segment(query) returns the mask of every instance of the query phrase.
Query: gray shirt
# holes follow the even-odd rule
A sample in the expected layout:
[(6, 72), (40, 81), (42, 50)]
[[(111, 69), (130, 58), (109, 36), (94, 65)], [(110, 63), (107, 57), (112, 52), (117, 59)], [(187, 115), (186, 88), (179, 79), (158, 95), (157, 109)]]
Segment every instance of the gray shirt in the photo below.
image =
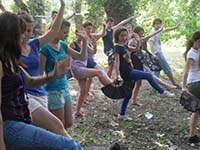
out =
[[(149, 42), (150, 40), (153, 44), (153, 49), (154, 47), (153, 52), (155, 54), (159, 52), (161, 52), (161, 42), (160, 38), (163, 32), (159, 32), (159, 33), (149, 39)], [(150, 34), (152, 34), (156, 32), (155, 28), (154, 30), (153, 28), (150, 32)]]

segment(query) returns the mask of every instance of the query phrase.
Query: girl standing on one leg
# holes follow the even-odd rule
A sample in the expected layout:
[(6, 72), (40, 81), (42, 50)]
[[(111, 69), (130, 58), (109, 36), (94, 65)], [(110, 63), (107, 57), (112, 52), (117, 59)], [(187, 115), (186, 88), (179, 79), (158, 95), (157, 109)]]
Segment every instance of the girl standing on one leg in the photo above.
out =
[[(41, 49), (40, 59), (41, 61), (40, 65), (41, 69), (41, 74), (45, 73), (47, 74), (52, 71), (55, 61), (55, 60), (60, 61), (67, 57), (67, 55), (69, 55), (79, 60), (85, 60), (87, 51), (87, 36), (85, 32), (86, 31), (78, 31), (77, 33), (80, 37), (81, 42), (82, 40), (82, 49), (80, 53), (67, 46), (62, 40), (65, 40), (68, 35), (70, 26), (69, 22), (65, 20), (62, 21), (61, 27), (55, 38), (46, 45), (43, 47)], [(71, 127), (73, 123), (72, 110), (72, 106), (70, 92), (69, 94), (68, 81), (66, 75), (63, 76), (58, 78), (57, 78), (51, 82), (47, 83), (45, 88), (46, 88), (48, 99), (48, 106), (49, 110), (63, 122), (65, 128)]]
[[(200, 31), (198, 31), (194, 33), (191, 40), (189, 40), (187, 47), (186, 52), (184, 53), (186, 61), (183, 78), (183, 84), (182, 89), (183, 93), (185, 93), (189, 92), (198, 98), (199, 102), (200, 100)], [(190, 123), (190, 131), (188, 141), (190, 143), (196, 143), (200, 142), (200, 140), (199, 138), (195, 133), (198, 122), (199, 114), (199, 112), (194, 112), (196, 113), (192, 113)]]
[[(175, 95), (165, 90), (164, 89), (160, 87), (153, 77), (151, 73), (138, 70), (134, 69), (132, 64), (130, 55), (127, 47), (126, 44), (128, 36), (128, 32), (127, 32), (126, 28), (120, 28), (116, 30), (115, 35), (115, 44), (116, 42), (115, 49), (115, 58), (116, 62), (115, 64), (116, 78), (117, 80), (119, 73), (123, 80), (126, 80), (133, 83), (138, 80), (142, 80), (144, 79), (148, 81), (154, 89), (158, 91), (161, 94), (166, 97), (172, 97)], [(130, 93), (130, 95), (124, 98), (122, 101), (120, 112), (118, 116), (119, 119), (130, 119), (125, 116), (126, 109), (128, 105), (129, 100), (131, 97), (132, 93)]]
[[(83, 116), (83, 112), (82, 114), (81, 109), (82, 104), (84, 101), (85, 97), (87, 97), (86, 85), (87, 81), (88, 78), (92, 78), (96, 76), (98, 77), (101, 83), (105, 86), (111, 83), (112, 82), (111, 80), (104, 71), (103, 69), (95, 68), (87, 68), (87, 58), (86, 56), (86, 60), (83, 61), (72, 58), (71, 64), (71, 68), (73, 76), (78, 80), (79, 87), (80, 89), (80, 93), (77, 104), (76, 109), (75, 115), (78, 116)], [(71, 43), (70, 47), (74, 49), (79, 52), (81, 51), (82, 43), (81, 37), (78, 34), (77, 36), (77, 40), (76, 40), (72, 43)]]
[[(169, 65), (161, 49), (161, 42), (160, 38), (162, 34), (162, 33), (171, 31), (178, 28), (181, 25), (177, 25), (177, 26), (170, 28), (165, 29), (161, 32), (158, 34), (154, 36), (149, 39), (150, 43), (150, 47), (152, 52), (154, 56), (154, 57), (158, 59), (160, 65), (165, 73), (168, 77), (169, 79), (172, 83), (174, 85), (178, 87), (179, 86), (175, 80), (174, 76), (173, 75), (172, 70)], [(158, 18), (153, 21), (153, 30), (152, 28), (151, 33), (153, 33), (160, 29), (162, 26), (162, 20), (159, 18)], [(154, 73), (156, 74), (154, 75), (158, 76), (160, 75), (160, 71)]]

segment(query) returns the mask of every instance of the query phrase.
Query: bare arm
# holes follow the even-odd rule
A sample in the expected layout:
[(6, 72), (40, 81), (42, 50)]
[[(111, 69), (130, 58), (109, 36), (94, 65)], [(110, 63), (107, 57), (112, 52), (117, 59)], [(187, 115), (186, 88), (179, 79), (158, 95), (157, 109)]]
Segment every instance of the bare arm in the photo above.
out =
[(121, 26), (122, 26), (130, 22), (134, 17), (133, 15), (132, 17), (130, 17), (122, 21), (116, 25), (111, 28), (114, 30), (115, 30)]
[(129, 48), (131, 52), (135, 52), (139, 50), (139, 41), (137, 41), (137, 42), (134, 46), (133, 42), (133, 38), (132, 40), (129, 40), (128, 44), (128, 48)]
[(103, 25), (103, 29), (101, 33), (92, 33), (91, 35), (95, 37), (96, 41), (98, 41), (98, 40), (106, 35), (106, 27), (107, 26)]
[(163, 30), (163, 32), (168, 32), (176, 29), (180, 27), (180, 24), (177, 24), (176, 26), (169, 28)]
[(187, 59), (186, 62), (184, 70), (183, 79), (182, 91), (185, 92), (187, 91), (187, 80), (190, 68), (193, 62), (193, 60), (191, 59)]
[(141, 40), (146, 41), (150, 40), (149, 39), (162, 31), (163, 31), (163, 28), (161, 28), (161, 29), (145, 37), (141, 38)]
[(119, 54), (116, 53), (114, 54), (115, 58), (115, 65), (114, 63), (115, 75), (116, 79), (118, 79), (120, 73), (119, 72), (119, 62), (120, 64), (119, 60), (120, 62), (119, 58)]
[(82, 39), (82, 47), (80, 53), (76, 51), (70, 47), (68, 47), (68, 50), (67, 48), (69, 54), (75, 59), (81, 60), (85, 60), (86, 59), (87, 49), (87, 40), (86, 39)]
[(68, 20), (69, 20), (73, 17), (75, 16), (75, 11), (74, 13), (66, 18)]
[(0, 60), (0, 148), (1, 150), (5, 150), (6, 149), (5, 146), (3, 135), (3, 122), (1, 110), (1, 103), (2, 99), (1, 101), (2, 95), (2, 85), (3, 71), (2, 64)]
[(47, 58), (45, 58), (47, 57), (43, 55), (45, 54), (40, 53), (40, 75), (43, 75), (44, 73), (45, 66)]
[(47, 33), (42, 36), (37, 39), (39, 39), (40, 47), (41, 47), (46, 44), (50, 41), (54, 39), (60, 29), (63, 18), (63, 16), (65, 4), (63, 0), (60, 0), (60, 5), (61, 3), (60, 9), (57, 16), (56, 16), (55, 20), (52, 25), (50, 29)]

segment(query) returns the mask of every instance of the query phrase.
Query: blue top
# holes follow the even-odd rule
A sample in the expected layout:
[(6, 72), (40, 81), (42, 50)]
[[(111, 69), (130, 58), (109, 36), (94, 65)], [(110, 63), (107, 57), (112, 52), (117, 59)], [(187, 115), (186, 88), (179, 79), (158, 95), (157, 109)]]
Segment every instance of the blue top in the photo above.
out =
[(123, 46), (115, 45), (114, 50), (114, 52), (119, 54), (120, 64), (119, 68), (121, 77), (123, 78), (121, 79), (127, 80), (129, 76), (129, 75), (132, 70), (131, 64), (128, 62), (124, 56), (127, 52), (128, 51), (128, 47), (127, 46)]
[(108, 53), (106, 52), (110, 51), (114, 49), (113, 36), (113, 30), (112, 29), (110, 30), (106, 30), (107, 33), (105, 34), (107, 35), (102, 38), (103, 39), (104, 49), (104, 53)]
[[(39, 41), (36, 37), (36, 39), (33, 39), (27, 42), (29, 43), (27, 43), (30, 47), (30, 52), (29, 56), (27, 56), (21, 55), (21, 60), (26, 66), (26, 68), (23, 68), (32, 76), (40, 76), (40, 71), (39, 67), (40, 63), (39, 52)], [(36, 88), (30, 89), (26, 88), (25, 91), (26, 92), (32, 95), (37, 96), (43, 96), (47, 95), (45, 93), (45, 88), (44, 90), (43, 86), (41, 86)]]
[[(43, 47), (42, 47), (40, 51), (45, 57), (46, 55), (47, 60), (45, 66), (45, 73), (47, 74), (52, 71), (53, 71), (55, 62), (55, 60), (56, 58), (58, 62), (63, 60), (67, 55), (67, 46), (63, 41), (59, 41), (60, 47), (60, 49), (61, 50), (57, 51), (51, 47), (51, 46), (47, 44)], [(56, 90), (60, 90), (67, 89), (68, 87), (68, 81), (66, 75), (64, 75), (62, 76), (57, 78), (50, 82), (46, 84), (45, 89), (48, 91)]]

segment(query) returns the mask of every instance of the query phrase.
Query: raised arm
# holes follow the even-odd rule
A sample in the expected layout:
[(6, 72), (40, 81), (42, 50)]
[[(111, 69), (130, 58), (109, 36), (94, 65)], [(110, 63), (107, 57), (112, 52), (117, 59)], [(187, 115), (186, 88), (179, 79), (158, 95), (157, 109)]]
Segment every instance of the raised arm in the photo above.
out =
[(111, 28), (114, 30), (115, 30), (121, 26), (122, 26), (128, 23), (133, 19), (136, 17), (133, 16), (131, 17), (130, 17), (122, 21), (116, 25)]
[(69, 20), (73, 17), (75, 16), (75, 12), (73, 12), (73, 14), (65, 18), (68, 20)]
[(54, 39), (60, 29), (62, 23), (64, 10), (65, 6), (65, 4), (63, 0), (60, 0), (60, 5), (61, 3), (60, 9), (50, 29), (47, 33), (43, 35), (38, 38), (39, 39), (40, 47), (44, 46), (46, 44), (50, 41)]
[(95, 37), (96, 41), (98, 41), (98, 40), (106, 35), (106, 27), (104, 23), (103, 25), (103, 29), (101, 33), (94, 33), (90, 34), (94, 37)]
[(139, 50), (139, 41), (137, 41), (137, 39), (135, 44), (132, 38), (131, 40), (129, 40), (128, 44), (128, 48), (129, 48), (131, 52), (135, 52)]
[(143, 37), (140, 39), (146, 42), (147, 41), (152, 37), (156, 35), (162, 31), (163, 31), (163, 28), (162, 28), (157, 31), (145, 37)]
[(193, 62), (193, 60), (191, 59), (187, 59), (186, 62), (184, 70), (183, 79), (182, 91), (185, 92), (187, 92), (187, 80), (190, 68)]
[(69, 54), (75, 59), (81, 60), (85, 60), (86, 59), (87, 49), (87, 36), (85, 32), (79, 32), (77, 33), (82, 39), (82, 47), (80, 53), (76, 51), (70, 47), (67, 48), (69, 49), (67, 49)]
[(2, 64), (0, 60), (0, 149), (2, 150), (6, 150), (3, 136), (3, 122), (1, 110), (1, 103), (2, 99), (1, 101), (2, 95), (2, 85), (3, 71)]
[(164, 29), (163, 32), (168, 32), (176, 29), (180, 27), (180, 24), (177, 24), (176, 26), (169, 28)]

